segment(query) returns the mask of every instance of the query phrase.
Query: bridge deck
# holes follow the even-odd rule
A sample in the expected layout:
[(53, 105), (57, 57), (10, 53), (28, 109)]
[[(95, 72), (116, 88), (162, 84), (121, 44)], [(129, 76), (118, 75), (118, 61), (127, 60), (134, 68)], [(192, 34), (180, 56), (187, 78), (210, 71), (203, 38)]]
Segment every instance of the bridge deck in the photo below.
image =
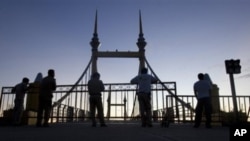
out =
[(215, 126), (209, 130), (203, 126), (199, 128), (193, 128), (191, 124), (171, 124), (169, 128), (163, 128), (158, 124), (154, 124), (153, 128), (142, 128), (139, 123), (111, 123), (107, 122), (108, 127), (91, 127), (91, 123), (69, 123), (53, 124), (48, 128), (38, 128), (34, 126), (8, 127), (0, 127), (0, 132), (1, 140), (6, 141), (26, 140), (33, 141), (31, 140), (42, 141), (79, 141), (89, 141), (87, 140), (96, 141), (104, 140), (113, 141), (135, 141), (155, 141), (153, 140), (162, 141), (181, 141), (185, 140), (190, 141), (225, 141), (229, 140), (229, 127)]

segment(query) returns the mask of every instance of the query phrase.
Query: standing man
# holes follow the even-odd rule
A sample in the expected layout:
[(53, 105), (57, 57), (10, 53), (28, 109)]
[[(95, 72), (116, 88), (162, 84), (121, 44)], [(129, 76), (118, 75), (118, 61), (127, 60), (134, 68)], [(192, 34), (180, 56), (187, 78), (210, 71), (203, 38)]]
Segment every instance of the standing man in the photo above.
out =
[(199, 82), (198, 80), (195, 84), (194, 82), (194, 93), (197, 99), (197, 105), (195, 111), (195, 121), (194, 128), (198, 128), (200, 125), (202, 117), (203, 109), (203, 108), (205, 109), (206, 121), (206, 126), (207, 128), (211, 128), (211, 115), (212, 111), (211, 104), (211, 90), (212, 88), (210, 84), (207, 80), (204, 80), (204, 74), (200, 73), (198, 75)]
[(21, 123), (21, 121), (22, 113), (24, 109), (24, 104), (23, 106), (25, 94), (27, 92), (28, 88), (29, 79), (25, 77), (26, 78), (23, 78), (22, 82), (18, 84), (12, 89), (12, 93), (15, 93), (14, 107), (13, 120), (13, 124), (16, 125), (20, 125)]
[(43, 126), (42, 125), (42, 119), (44, 119), (43, 127), (49, 127), (48, 122), (49, 119), (52, 106), (53, 91), (56, 90), (56, 80), (54, 79), (55, 73), (53, 69), (49, 69), (51, 70), (48, 70), (48, 76), (42, 79), (40, 86), (39, 98), (38, 113), (37, 118), (37, 122), (36, 126), (39, 127)]
[(147, 127), (145, 126), (152, 127), (152, 120), (151, 103), (151, 83), (156, 83), (157, 81), (157, 79), (152, 76), (146, 73), (148, 72), (147, 68), (142, 68), (141, 70), (141, 74), (138, 75), (131, 80), (131, 83), (134, 84), (138, 84), (139, 86), (138, 92), (137, 93), (139, 104), (141, 119), (142, 123), (142, 127)]
[(101, 127), (106, 127), (106, 125), (104, 119), (103, 108), (102, 101), (101, 92), (104, 91), (104, 85), (102, 81), (101, 79), (100, 81), (100, 74), (97, 72), (96, 72), (92, 74), (91, 78), (88, 82), (88, 89), (90, 97), (89, 96), (90, 106), (90, 110), (92, 122), (92, 126), (95, 127), (96, 127), (96, 121), (95, 119), (96, 109), (97, 107), (98, 117), (100, 121)]

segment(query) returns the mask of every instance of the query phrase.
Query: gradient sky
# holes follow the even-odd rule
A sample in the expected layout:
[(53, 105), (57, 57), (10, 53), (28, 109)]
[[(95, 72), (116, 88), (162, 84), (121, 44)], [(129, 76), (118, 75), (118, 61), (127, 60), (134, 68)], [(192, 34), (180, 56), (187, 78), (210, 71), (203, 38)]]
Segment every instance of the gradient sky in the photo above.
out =
[[(55, 69), (57, 82), (59, 85), (64, 84), (74, 84), (80, 76), (90, 60), (91, 54), (91, 48), (89, 44), (92, 37), (94, 26), (95, 11), (98, 10), (98, 29), (99, 39), (102, 44), (99, 49), (101, 51), (115, 51), (116, 49), (120, 51), (138, 51), (136, 44), (139, 32), (139, 9), (142, 13), (143, 31), (147, 43), (146, 50), (146, 57), (152, 67), (162, 81), (177, 81), (177, 94), (184, 94), (193, 95), (193, 84), (197, 79), (198, 72), (208, 73), (214, 83), (218, 85), (221, 95), (231, 95), (229, 77), (226, 73), (225, 68), (224, 61), (228, 59), (241, 59), (242, 73), (235, 76), (236, 91), (237, 95), (250, 95), (250, 22), (250, 1), (246, 0), (123, 0), (20, 0), (0, 0), (0, 87), (5, 86), (12, 86), (20, 82), (24, 76), (28, 77), (33, 82), (38, 72), (42, 72), (44, 76), (47, 75), (47, 70), (51, 68)], [(98, 69), (101, 74), (101, 78), (104, 82), (115, 83), (119, 82), (126, 83), (137, 74), (139, 63), (138, 59), (114, 58), (98, 58)]]

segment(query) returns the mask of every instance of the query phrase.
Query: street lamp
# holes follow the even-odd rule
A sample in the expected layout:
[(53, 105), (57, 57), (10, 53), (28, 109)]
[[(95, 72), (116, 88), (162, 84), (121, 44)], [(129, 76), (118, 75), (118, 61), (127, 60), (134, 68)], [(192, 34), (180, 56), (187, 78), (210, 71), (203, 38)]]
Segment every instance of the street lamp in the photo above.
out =
[(225, 60), (226, 71), (228, 75), (229, 74), (230, 81), (232, 94), (234, 109), (235, 116), (236, 118), (236, 122), (240, 121), (239, 120), (239, 117), (237, 103), (236, 96), (235, 87), (233, 74), (240, 74), (241, 72), (240, 60), (239, 59), (235, 60), (231, 59), (232, 60)]

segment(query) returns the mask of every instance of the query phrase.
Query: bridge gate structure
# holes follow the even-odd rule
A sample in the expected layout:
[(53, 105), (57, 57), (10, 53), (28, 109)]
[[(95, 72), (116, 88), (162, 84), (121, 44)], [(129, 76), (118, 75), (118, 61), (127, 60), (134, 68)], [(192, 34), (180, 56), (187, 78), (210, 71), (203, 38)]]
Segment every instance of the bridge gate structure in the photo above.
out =
[[(97, 13), (96, 11), (95, 20), (94, 31), (92, 39), (90, 43), (90, 44), (92, 48), (92, 54), (90, 62), (86, 69), (90, 68), (91, 70), (89, 74), (93, 74), (94, 72), (98, 72), (97, 62), (98, 58), (138, 58), (139, 60), (139, 69), (138, 73), (140, 72), (141, 68), (143, 68), (147, 67), (155, 77), (159, 80), (160, 80), (154, 72), (153, 70), (146, 59), (145, 54), (145, 47), (147, 43), (146, 43), (143, 32), (142, 23), (141, 12), (139, 12), (139, 35), (137, 43), (138, 51), (117, 51), (119, 50), (113, 51), (99, 51), (98, 49), (100, 45), (97, 29), (98, 20), (97, 17)], [(115, 103), (112, 103), (112, 93), (119, 91), (122, 92), (127, 93), (127, 94), (132, 91), (134, 96), (133, 101), (133, 105), (131, 115), (130, 117), (135, 117), (139, 115), (139, 109), (138, 107), (135, 93), (136, 93), (137, 86), (129, 84), (118, 84), (120, 89), (119, 90), (115, 89), (111, 89), (114, 88), (116, 84), (110, 84), (107, 88), (108, 93), (107, 102), (107, 112), (106, 117), (108, 118), (112, 117), (111, 115), (112, 111), (112, 107), (122, 107), (123, 109), (123, 118), (127, 120), (128, 115), (128, 111), (127, 102), (128, 95), (124, 94), (122, 96), (120, 102), (117, 103), (117, 100), (115, 100)], [(154, 115), (158, 117), (160, 111), (163, 112), (165, 108), (167, 107), (163, 105), (167, 102), (165, 102), (165, 95), (171, 95), (176, 99), (176, 103), (180, 102), (181, 104), (182, 105), (192, 111), (194, 110), (190, 105), (185, 102), (177, 97), (176, 90), (176, 83), (174, 82), (164, 82), (164, 84), (161, 80), (159, 85), (155, 85), (155, 90), (153, 87), (153, 91), (156, 92), (162, 91), (161, 103), (162, 105), (160, 109), (157, 101), (156, 107), (158, 108), (154, 111)], [(54, 105), (55, 106), (62, 102), (69, 94), (70, 96), (70, 91), (66, 94), (57, 101)], [(85, 75), (85, 73), (83, 73), (79, 80), (81, 80), (83, 75)], [(155, 99), (159, 100), (159, 97), (155, 97)], [(179, 113), (178, 110), (177, 108), (177, 113)], [(78, 81), (76, 84), (80, 83)], [(73, 90), (73, 86), (72, 89), (70, 90)], [(126, 87), (125, 89), (123, 88)]]
[[(194, 111), (194, 107), (189, 104), (188, 100), (185, 101), (177, 96), (176, 86), (176, 82), (165, 82), (161, 81), (152, 68), (147, 60), (145, 56), (145, 49), (146, 43), (143, 32), (142, 24), (141, 11), (139, 14), (139, 35), (137, 43), (138, 51), (110, 51), (106, 52), (98, 50), (100, 44), (97, 31), (97, 13), (96, 11), (95, 20), (94, 31), (92, 39), (90, 43), (92, 50), (92, 55), (90, 60), (87, 66), (80, 77), (75, 84), (71, 85), (59, 85), (54, 93), (53, 104), (53, 109), (51, 121), (54, 122), (58, 122), (82, 120), (87, 120), (89, 117), (89, 110), (88, 95), (87, 82), (90, 78), (91, 74), (98, 71), (97, 62), (98, 58), (106, 57), (111, 58), (139, 58), (139, 69), (138, 74), (142, 68), (147, 67), (150, 73), (159, 80), (159, 84), (152, 84), (152, 98), (153, 114), (155, 121), (162, 117), (168, 107), (174, 106), (173, 105), (166, 96), (171, 96), (171, 98), (175, 99), (175, 105), (181, 105), (181, 107), (187, 111), (192, 114)], [(105, 117), (108, 119), (116, 119), (129, 120), (136, 119), (139, 115), (139, 110), (136, 93), (137, 87), (136, 85), (127, 83), (113, 83), (109, 84), (105, 84), (105, 90), (103, 93), (103, 100), (104, 112), (106, 113)], [(26, 100), (26, 105), (27, 117), (31, 118), (36, 116), (37, 104), (33, 102), (35, 102), (38, 96), (37, 91), (40, 85), (34, 82), (33, 86), (33, 90), (30, 90)], [(1, 96), (0, 103), (0, 111), (7, 111), (8, 107), (10, 110), (13, 105), (2, 103), (6, 97)], [(2, 89), (2, 94), (11, 94), (11, 87), (6, 87)], [(15, 97), (8, 95), (7, 99), (13, 102)], [(176, 108), (175, 113), (176, 116), (179, 117), (179, 108)], [(116, 114), (119, 110), (120, 114)], [(32, 122), (31, 120), (26, 122)], [(169, 105), (170, 102), (172, 105)]]

